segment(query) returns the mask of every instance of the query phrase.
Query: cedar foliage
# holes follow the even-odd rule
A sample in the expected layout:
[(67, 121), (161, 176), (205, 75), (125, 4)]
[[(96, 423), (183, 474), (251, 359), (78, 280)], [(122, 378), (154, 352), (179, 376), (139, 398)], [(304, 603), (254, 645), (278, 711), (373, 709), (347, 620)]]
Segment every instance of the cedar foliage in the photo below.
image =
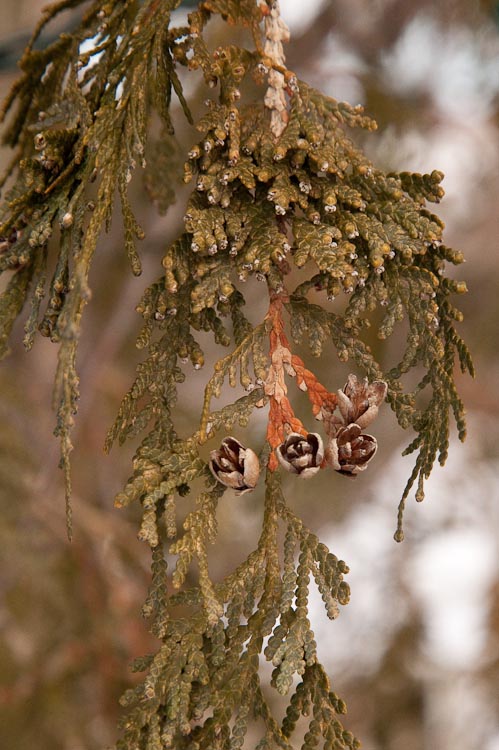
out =
[[(269, 378), (268, 338), (272, 354), (288, 328), (293, 343), (307, 343), (312, 359), (332, 344), (341, 362), (351, 361), (367, 379), (388, 383), (388, 401), (400, 426), (416, 433), (405, 452), (418, 454), (399, 506), (396, 540), (401, 541), (404, 502), (414, 484), (418, 501), (435, 460), (446, 462), (451, 412), (462, 440), (465, 435), (464, 409), (452, 378), (456, 357), (463, 371), (473, 372), (469, 354), (454, 325), (462, 316), (450, 300), (466, 286), (446, 276), (446, 264), (461, 264), (463, 256), (442, 243), (443, 222), (426, 207), (442, 199), (441, 174), (382, 173), (347, 135), (351, 128), (376, 129), (363, 110), (322, 95), (269, 56), (263, 46), (262, 22), (275, 7), (248, 0), (204, 0), (179, 29), (169, 25), (179, 0), (91, 2), (76, 28), (42, 50), (34, 45), (42, 29), (58, 12), (85, 4), (80, 0), (63, 0), (48, 7), (20, 61), (21, 75), (3, 106), (4, 142), (15, 150), (3, 182), (10, 181), (0, 217), (0, 270), (10, 277), (0, 300), (0, 353), (5, 355), (13, 323), (26, 306), (24, 345), (29, 349), (38, 332), (60, 347), (54, 397), (66, 485), (68, 526), (71, 530), (69, 453), (78, 396), (76, 357), (83, 310), (91, 295), (87, 279), (99, 236), (110, 223), (117, 194), (121, 207), (125, 247), (134, 275), (141, 272), (136, 240), (144, 237), (128, 197), (128, 184), (137, 165), (146, 169), (146, 188), (162, 212), (174, 199), (169, 172), (176, 154), (170, 109), (174, 93), (190, 123), (192, 119), (178, 70), (200, 70), (211, 93), (203, 116), (195, 125), (201, 135), (185, 161), (185, 181), (195, 183), (184, 214), (185, 231), (165, 250), (162, 275), (145, 291), (138, 308), (145, 322), (136, 345), (147, 351), (107, 439), (106, 448), (146, 431), (134, 459), (132, 476), (116, 500), (118, 507), (140, 502), (143, 516), (138, 536), (151, 546), (153, 578), (143, 609), (160, 644), (157, 653), (137, 659), (133, 669), (147, 672), (143, 682), (121, 698), (127, 709), (117, 749), (240, 748), (255, 717), (263, 729), (257, 748), (292, 747), (295, 724), (304, 716), (308, 726), (302, 747), (355, 748), (359, 743), (341, 724), (346, 704), (333, 692), (319, 660), (307, 608), (310, 581), (315, 580), (331, 620), (349, 600), (348, 566), (329, 551), (286, 504), (273, 451), (286, 425), (296, 427), (290, 401), (277, 410), (265, 385)], [(217, 503), (225, 488), (214, 480), (199, 450), (205, 441), (247, 425), (254, 410), (270, 403), (269, 429), (259, 458), (266, 471), (262, 531), (255, 551), (220, 583), (210, 580), (207, 547), (217, 541)], [(214, 342), (229, 349), (208, 378), (199, 429), (187, 436), (178, 433), (174, 420), (178, 385), (205, 361), (196, 333), (212, 332)], [(398, 364), (385, 373), (366, 342), (366, 328), (375, 325), (379, 339), (386, 339), (403, 320), (408, 327), (407, 344)], [(249, 31), (252, 49), (231, 45), (210, 49), (204, 31), (212, 15)], [(254, 327), (244, 313), (244, 281), (255, 275), (269, 291), (269, 314)], [(265, 91), (271, 73), (281, 73), (287, 106), (283, 130), (277, 134)], [(260, 679), (261, 652), (274, 665), (271, 686), (290, 699), (282, 721), (274, 717)], [(331, 395), (296, 356), (301, 372), (289, 372), (310, 396), (314, 417)], [(212, 405), (226, 381), (243, 389), (242, 397), (218, 410)], [(177, 527), (177, 503), (204, 483), (180, 533)], [(153, 116), (163, 123), (148, 166), (144, 155)], [(421, 377), (409, 391), (402, 379), (413, 368)], [(166, 551), (176, 556), (169, 594)], [(198, 571), (197, 585), (185, 585), (194, 560)], [(332, 308), (328, 301), (344, 295), (344, 305)]]

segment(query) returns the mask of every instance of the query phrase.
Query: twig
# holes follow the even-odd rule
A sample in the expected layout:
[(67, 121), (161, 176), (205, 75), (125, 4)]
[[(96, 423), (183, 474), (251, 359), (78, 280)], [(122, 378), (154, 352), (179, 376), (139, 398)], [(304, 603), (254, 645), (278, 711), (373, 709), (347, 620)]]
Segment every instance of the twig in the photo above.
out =
[[(275, 65), (282, 66), (285, 70), (285, 60), (283, 42), (289, 41), (290, 37), (289, 29), (280, 16), (279, 0), (269, 0), (264, 22), (265, 32), (264, 53)], [(271, 67), (268, 77), (269, 85), (264, 100), (265, 106), (271, 111), (271, 130), (277, 139), (285, 128), (289, 119), (285, 92), (286, 84), (284, 74)]]

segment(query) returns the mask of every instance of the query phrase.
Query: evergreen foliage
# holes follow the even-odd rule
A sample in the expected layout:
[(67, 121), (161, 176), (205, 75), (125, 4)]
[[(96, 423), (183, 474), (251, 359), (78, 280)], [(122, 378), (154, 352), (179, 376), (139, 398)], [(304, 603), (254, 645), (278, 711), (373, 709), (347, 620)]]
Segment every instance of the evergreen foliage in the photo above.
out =
[[(311, 434), (295, 416), (283, 376), (289, 375), (310, 398), (312, 412), (333, 442), (337, 398), (292, 351), (285, 329), (294, 343), (307, 342), (312, 359), (332, 344), (341, 362), (351, 361), (368, 381), (388, 384), (387, 399), (401, 427), (416, 432), (405, 453), (418, 453), (400, 505), (396, 539), (401, 541), (404, 502), (414, 484), (418, 501), (435, 460), (446, 462), (451, 412), (462, 440), (465, 435), (464, 409), (454, 383), (455, 359), (472, 374), (470, 356), (454, 325), (462, 316), (450, 300), (466, 286), (446, 276), (446, 264), (461, 264), (463, 256), (442, 243), (443, 222), (426, 207), (442, 199), (441, 174), (382, 173), (346, 134), (351, 128), (376, 129), (361, 108), (338, 102), (299, 80), (268, 50), (287, 38), (275, 4), (258, 6), (253, 0), (204, 0), (180, 29), (169, 25), (178, 0), (91, 3), (77, 28), (41, 51), (34, 46), (41, 29), (60, 11), (84, 4), (79, 0), (62, 0), (48, 8), (20, 62), (22, 73), (3, 107), (4, 116), (13, 109), (3, 140), (15, 150), (5, 181), (12, 179), (1, 213), (0, 269), (10, 275), (1, 299), (0, 347), (4, 355), (13, 323), (27, 304), (24, 344), (29, 349), (37, 332), (59, 344), (55, 402), (69, 504), (71, 433), (78, 398), (77, 349), (83, 311), (90, 296), (88, 274), (102, 229), (109, 226), (117, 193), (123, 218), (124, 244), (134, 274), (141, 273), (135, 241), (145, 236), (134, 216), (126, 189), (137, 164), (146, 169), (146, 187), (161, 212), (174, 200), (169, 171), (176, 156), (170, 108), (173, 91), (190, 122), (192, 118), (182, 91), (179, 68), (200, 69), (212, 94), (196, 127), (201, 136), (187, 156), (184, 179), (195, 184), (185, 209), (185, 232), (165, 251), (162, 276), (145, 291), (138, 308), (145, 322), (137, 343), (147, 352), (108, 436), (106, 447), (148, 430), (135, 456), (132, 476), (115, 501), (120, 507), (136, 501), (143, 507), (139, 537), (152, 547), (152, 581), (143, 609), (160, 644), (158, 653), (137, 659), (134, 669), (148, 672), (142, 684), (122, 696), (127, 711), (117, 749), (240, 748), (254, 718), (264, 729), (257, 748), (292, 747), (294, 726), (303, 715), (309, 725), (301, 747), (354, 748), (359, 744), (338, 719), (346, 710), (321, 667), (307, 610), (310, 581), (315, 580), (331, 620), (349, 600), (348, 567), (325, 547), (285, 503), (275, 451), (290, 432), (311, 440)], [(217, 502), (227, 487), (213, 477), (200, 451), (204, 442), (246, 426), (256, 408), (269, 408), (267, 436), (259, 454), (266, 487), (262, 531), (255, 551), (220, 583), (210, 580), (207, 548), (217, 541)], [(229, 349), (209, 376), (198, 430), (182, 436), (174, 422), (178, 383), (205, 364), (198, 331), (212, 332), (214, 342)], [(408, 341), (397, 365), (385, 372), (365, 340), (371, 324), (383, 340), (404, 320)], [(252, 50), (230, 45), (211, 50), (204, 29), (213, 15), (252, 32)], [(253, 275), (268, 289), (269, 307), (266, 317), (253, 327), (244, 312), (244, 282)], [(283, 721), (274, 718), (260, 678), (261, 653), (274, 667), (270, 684), (281, 694), (291, 694)], [(175, 507), (200, 481), (203, 485), (179, 535)], [(243, 396), (218, 410), (212, 407), (225, 382), (243, 389)], [(163, 128), (146, 165), (146, 143), (154, 112), (160, 116)], [(169, 594), (165, 550), (176, 557)], [(420, 379), (410, 391), (404, 385), (404, 376), (415, 367)], [(188, 587), (185, 579), (196, 561), (198, 584)], [(327, 455), (312, 468), (331, 470)], [(345, 294), (341, 310), (328, 302)]]

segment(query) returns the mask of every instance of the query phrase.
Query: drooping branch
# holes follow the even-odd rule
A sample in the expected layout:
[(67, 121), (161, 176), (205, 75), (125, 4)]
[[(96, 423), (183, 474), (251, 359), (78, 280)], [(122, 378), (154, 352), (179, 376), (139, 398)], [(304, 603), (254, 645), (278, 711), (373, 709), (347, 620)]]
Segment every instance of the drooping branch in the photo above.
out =
[[(152, 550), (152, 583), (143, 609), (160, 644), (156, 654), (137, 660), (136, 669), (148, 671), (143, 682), (122, 698), (128, 709), (118, 750), (223, 750), (242, 747), (251, 716), (261, 717), (265, 728), (259, 749), (288, 748), (299, 717), (309, 716), (303, 748), (357, 748), (358, 743), (339, 721), (345, 705), (332, 691), (319, 659), (308, 611), (309, 582), (314, 577), (331, 620), (349, 599), (348, 569), (286, 505), (279, 466), (293, 476), (313, 481), (319, 472), (333, 470), (362, 484), (377, 447), (376, 438), (363, 432), (386, 397), (400, 425), (418, 433), (407, 449), (419, 451), (400, 509), (398, 540), (401, 536), (403, 503), (415, 481), (419, 500), (436, 457), (443, 463), (447, 454), (450, 411), (464, 439), (464, 410), (454, 382), (454, 358), (471, 371), (469, 353), (454, 329), (461, 316), (448, 299), (465, 288), (445, 276), (445, 263), (460, 264), (463, 256), (442, 244), (443, 222), (426, 207), (440, 200), (442, 175), (387, 174), (375, 168), (346, 132), (348, 128), (376, 129), (363, 110), (324, 96), (286, 70), (283, 43), (290, 38), (276, 1), (258, 5), (252, 0), (203, 0), (181, 29), (169, 29), (170, 12), (179, 1), (93, 3), (78, 32), (41, 51), (29, 48), (23, 60), (23, 73), (8, 102), (19, 106), (6, 138), (22, 152), (19, 175), (1, 216), (0, 269), (12, 275), (0, 302), (2, 347), (26, 299), (31, 303), (25, 338), (29, 349), (36, 329), (60, 343), (57, 403), (65, 469), (69, 469), (70, 433), (77, 399), (76, 346), (84, 307), (90, 299), (89, 270), (101, 229), (110, 222), (117, 192), (124, 220), (124, 244), (135, 274), (141, 270), (133, 241), (144, 236), (133, 215), (127, 186), (135, 166), (142, 163), (154, 107), (164, 123), (146, 185), (162, 211), (172, 199), (170, 94), (175, 91), (188, 119), (192, 118), (181, 88), (178, 67), (201, 71), (211, 96), (197, 125), (201, 135), (185, 161), (185, 183), (193, 182), (180, 235), (165, 251), (162, 275), (146, 289), (137, 309), (145, 321), (136, 344), (145, 352), (105, 446), (145, 433), (133, 459), (133, 474), (116, 499), (116, 506), (141, 505), (139, 536)], [(209, 549), (217, 540), (217, 506), (224, 492), (232, 503), (254, 491), (256, 512), (262, 494), (262, 526), (256, 549), (220, 582), (211, 578)], [(207, 378), (198, 429), (189, 434), (177, 410), (178, 385), (211, 362), (203, 350), (210, 339), (230, 352), (217, 358)], [(405, 319), (410, 333), (399, 363), (386, 373), (363, 334), (371, 323), (382, 341)], [(204, 30), (212, 15), (251, 30), (256, 49), (246, 50), (228, 42), (212, 50)], [(271, 685), (285, 695), (299, 676), (282, 724), (276, 721), (261, 686), (260, 653), (273, 664)], [(255, 325), (244, 311), (247, 279), (263, 284), (270, 297), (268, 314)], [(297, 416), (288, 378), (307, 394), (318, 431), (308, 430)], [(257, 409), (269, 406), (266, 436), (250, 432), (251, 448), (242, 435)], [(61, 233), (52, 281), (47, 278), (49, 241), (55, 226)], [(326, 386), (314, 374), (313, 356), (333, 356)], [(360, 370), (338, 389), (334, 357)], [(404, 375), (416, 366), (425, 372), (412, 391), (406, 391)], [(255, 100), (245, 100), (244, 77), (260, 87)], [(215, 410), (225, 382), (238, 394)], [(165, 550), (176, 559), (169, 589)], [(302, 359), (292, 350), (303, 341), (309, 347)], [(97, 178), (97, 203), (86, 189)], [(265, 469), (265, 493), (261, 493), (260, 466)], [(92, 42), (92, 51), (82, 52), (81, 41)], [(286, 280), (298, 283), (291, 294)], [(218, 445), (202, 446), (217, 437)]]

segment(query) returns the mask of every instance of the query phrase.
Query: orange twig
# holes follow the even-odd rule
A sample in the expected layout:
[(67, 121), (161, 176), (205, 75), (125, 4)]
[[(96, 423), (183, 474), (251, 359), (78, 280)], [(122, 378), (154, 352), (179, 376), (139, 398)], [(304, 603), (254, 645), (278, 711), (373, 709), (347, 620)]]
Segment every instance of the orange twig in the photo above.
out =
[(271, 320), (270, 341), (270, 352), (271, 363), (267, 379), (264, 386), (266, 394), (270, 396), (270, 405), (266, 439), (271, 449), (271, 453), (268, 466), (272, 472), (277, 468), (278, 462), (274, 450), (285, 441), (287, 433), (296, 432), (306, 435), (307, 431), (301, 422), (295, 415), (287, 394), (287, 387), (285, 381), (285, 373), (294, 375), (292, 364), (292, 356), (287, 338), (284, 332), (284, 324), (282, 318), (283, 295), (274, 295), (271, 299), (267, 319)]
[(270, 401), (269, 419), (267, 429), (266, 439), (270, 446), (272, 451), (269, 460), (268, 469), (273, 471), (278, 467), (278, 462), (274, 450), (286, 440), (286, 433), (297, 432), (307, 436), (307, 431), (299, 419), (295, 416), (290, 401), (285, 395), (279, 402), (273, 396)]
[(302, 359), (296, 355), (292, 355), (291, 359), (291, 363), (296, 373), (296, 379), (298, 387), (302, 390), (306, 391), (312, 406), (312, 413), (317, 418), (322, 419), (325, 411), (329, 413), (333, 412), (337, 404), (337, 398), (336, 394), (329, 392), (317, 379), (313, 372), (306, 368)]
[(283, 312), (283, 303), (288, 299), (286, 293), (272, 295), (266, 319), (271, 323), (269, 334), (271, 363), (266, 381), (264, 385), (265, 392), (270, 398), (270, 405), (266, 439), (272, 451), (269, 461), (269, 468), (272, 472), (279, 466), (274, 450), (284, 442), (291, 431), (305, 435), (309, 434), (301, 422), (295, 415), (292, 406), (287, 396), (286, 374), (296, 378), (297, 385), (302, 391), (306, 391), (312, 406), (312, 413), (316, 419), (321, 420), (333, 413), (337, 405), (337, 396), (326, 389), (318, 380), (313, 372), (306, 368), (302, 359), (296, 355), (292, 354), (289, 342), (284, 331)]

